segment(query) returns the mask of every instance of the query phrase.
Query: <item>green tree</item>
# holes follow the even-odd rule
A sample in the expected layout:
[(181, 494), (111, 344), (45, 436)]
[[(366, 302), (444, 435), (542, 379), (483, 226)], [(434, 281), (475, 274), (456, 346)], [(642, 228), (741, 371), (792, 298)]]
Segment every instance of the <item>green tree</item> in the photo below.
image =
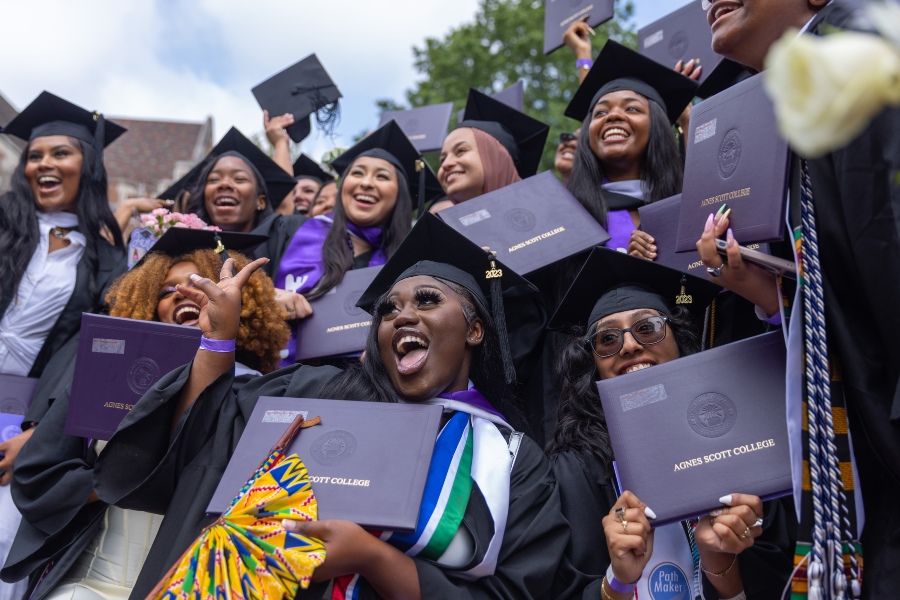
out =
[[(471, 86), (489, 94), (497, 92), (521, 79), (525, 84), (525, 112), (549, 124), (551, 128), (540, 169), (551, 169), (559, 132), (575, 130), (578, 124), (562, 114), (578, 86), (574, 56), (566, 47), (547, 55), (543, 55), (544, 0), (482, 0), (475, 21), (453, 30), (442, 39), (427, 38), (423, 48), (413, 48), (416, 70), (425, 77), (406, 93), (408, 106), (415, 107), (453, 101), (457, 110), (463, 108)], [(616, 18), (597, 28), (593, 43), (596, 54), (608, 38), (632, 47), (636, 48), (636, 35), (629, 22), (633, 12), (632, 2), (616, 2)], [(396, 109), (399, 105), (388, 98), (377, 103), (382, 110)]]

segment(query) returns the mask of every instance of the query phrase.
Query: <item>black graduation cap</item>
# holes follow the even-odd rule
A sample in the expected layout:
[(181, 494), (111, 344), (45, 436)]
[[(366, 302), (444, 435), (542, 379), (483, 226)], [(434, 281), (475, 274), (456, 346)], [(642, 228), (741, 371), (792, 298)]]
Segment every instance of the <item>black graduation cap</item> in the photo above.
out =
[(174, 200), (178, 193), (184, 189), (191, 189), (196, 186), (201, 172), (210, 160), (216, 160), (218, 156), (230, 152), (235, 152), (246, 158), (261, 176), (267, 190), (267, 201), (275, 209), (291, 191), (295, 184), (294, 178), (287, 173), (268, 156), (238, 130), (232, 127), (209, 153), (205, 159), (179, 180), (158, 196), (158, 198)]
[(23, 111), (4, 127), (0, 128), (0, 132), (17, 137), (28, 142), (38, 137), (57, 135), (63, 135), (73, 137), (93, 147), (95, 151), (94, 176), (99, 184), (103, 171), (103, 149), (128, 130), (111, 121), (106, 121), (102, 114), (88, 111), (72, 103), (43, 90)]
[(208, 249), (216, 251), (222, 258), (223, 262), (229, 258), (227, 250), (239, 251), (245, 254), (252, 250), (267, 240), (269, 236), (257, 234), (184, 228), (171, 227), (159, 238), (137, 264), (141, 264), (150, 253), (163, 253), (173, 257), (178, 257), (192, 252), (196, 250)]
[[(503, 103), (521, 112), (524, 112), (524, 82), (520, 80), (513, 84), (496, 93), (490, 94), (490, 97)], [(458, 111), (457, 118), (459, 122), (464, 119), (465, 109)]]
[(510, 154), (519, 174), (523, 179), (536, 174), (549, 131), (549, 126), (500, 101), (474, 89), (470, 89), (463, 119), (456, 127), (469, 127), (481, 130), (498, 140)]
[(632, 90), (660, 104), (668, 115), (670, 122), (674, 123), (694, 97), (698, 87), (695, 81), (610, 39), (604, 46), (584, 80), (579, 87), (566, 109), (565, 115), (579, 121), (583, 120), (602, 96), (613, 91)]
[(392, 120), (361, 140), (355, 145), (329, 163), (341, 175), (358, 156), (370, 156), (386, 160), (398, 168), (399, 174), (407, 180), (411, 196), (418, 197), (418, 215), (422, 215), (424, 203), (443, 191), (433, 171), (396, 122)]
[(260, 106), (274, 116), (290, 113), (294, 116), (295, 123), (286, 130), (294, 142), (300, 142), (308, 136), (311, 130), (309, 115), (315, 114), (318, 127), (332, 128), (339, 116), (337, 101), (342, 95), (314, 53), (305, 58), (254, 87), (252, 91)]
[(520, 287), (525, 292), (535, 291), (534, 287), (519, 275), (492, 257), (476, 244), (472, 242), (430, 213), (425, 213), (418, 221), (357, 302), (357, 306), (370, 313), (374, 312), (376, 301), (393, 287), (399, 280), (418, 275), (434, 276), (453, 282), (466, 288), (485, 312), (493, 316), (501, 341), (505, 374), (508, 382), (512, 382), (516, 376), (509, 351), (503, 297), (504, 293)]
[(333, 181), (334, 177), (326, 171), (316, 162), (304, 154), (301, 154), (293, 164), (293, 172), (295, 180), (300, 179), (312, 179), (322, 184), (328, 181)]
[(105, 120), (101, 114), (89, 111), (44, 90), (18, 115), (2, 129), (2, 133), (20, 138), (28, 142), (38, 137), (54, 135), (64, 135), (73, 137), (92, 145), (99, 152), (128, 130), (113, 122)]
[(722, 288), (709, 281), (647, 260), (603, 247), (595, 247), (549, 322), (548, 329), (571, 331), (591, 326), (603, 317), (617, 312), (639, 308), (653, 308), (668, 316), (676, 305), (687, 309), (696, 317), (702, 317), (707, 307)]

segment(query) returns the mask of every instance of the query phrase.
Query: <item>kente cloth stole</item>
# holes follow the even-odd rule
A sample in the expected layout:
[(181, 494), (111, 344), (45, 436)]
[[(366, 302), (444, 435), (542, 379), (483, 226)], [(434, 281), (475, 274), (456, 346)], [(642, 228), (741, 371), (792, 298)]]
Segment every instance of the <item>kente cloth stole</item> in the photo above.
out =
[(791, 582), (791, 599), (809, 598), (816, 600), (849, 598), (860, 595), (863, 568), (862, 551), (857, 536), (855, 485), (851, 456), (847, 416), (839, 366), (829, 357), (825, 325), (825, 306), (812, 192), (806, 161), (801, 161), (801, 226), (795, 233), (799, 284), (803, 302), (792, 307), (793, 318), (802, 324), (802, 341), (790, 341), (802, 345), (803, 369), (803, 392), (800, 427), (803, 453), (801, 496), (801, 517), (795, 554), (795, 572)]
[[(472, 470), (474, 442), (473, 426), (469, 414), (457, 411), (442, 429), (435, 444), (415, 531), (404, 533), (382, 532), (380, 538), (412, 557), (418, 556), (435, 561), (444, 553), (460, 526), (472, 491), (473, 483)], [(335, 579), (332, 600), (356, 600), (360, 595), (359, 575), (354, 575)]]

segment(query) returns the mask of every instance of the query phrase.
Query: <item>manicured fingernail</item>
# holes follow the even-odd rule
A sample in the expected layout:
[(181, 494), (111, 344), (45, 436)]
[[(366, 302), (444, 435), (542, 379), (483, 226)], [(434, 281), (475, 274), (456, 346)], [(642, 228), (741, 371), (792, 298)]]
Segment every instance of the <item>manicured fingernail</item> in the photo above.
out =
[(645, 516), (650, 519), (655, 519), (658, 517), (657, 516), (654, 511), (652, 511), (649, 507), (645, 507), (644, 512)]
[(202, 279), (203, 278), (199, 275), (195, 273), (190, 275), (190, 279), (195, 282), (196, 282)]
[(727, 239), (726, 246), (726, 247), (731, 248), (735, 243), (733, 232), (731, 228), (728, 228), (727, 232), (726, 241)]
[(715, 217), (718, 217), (724, 213), (728, 208), (728, 207), (727, 203), (723, 203), (716, 213), (715, 212)]
[(702, 66), (699, 65), (695, 68), (694, 73), (697, 74), (702, 72)]
[(707, 232), (712, 230), (714, 222), (714, 214), (710, 213), (704, 228), (704, 231)]
[(290, 519), (283, 519), (281, 523), (282, 523), (282, 527), (286, 530), (292, 531), (296, 530), (297, 524), (296, 522)]
[(652, 245), (648, 248), (652, 251), (650, 252), (656, 252), (657, 248), (655, 245)]
[(714, 517), (722, 516), (723, 512), (721, 509), (717, 509), (712, 511), (709, 513), (709, 516)]
[(679, 60), (675, 66), (675, 70), (679, 70), (681, 69), (683, 64), (682, 60)]
[(720, 498), (719, 497), (719, 502), (723, 504), (730, 505), (732, 502), (732, 495), (726, 495)]
[(730, 208), (722, 214), (721, 219), (722, 220), (723, 220), (728, 218), (732, 211), (732, 209)]

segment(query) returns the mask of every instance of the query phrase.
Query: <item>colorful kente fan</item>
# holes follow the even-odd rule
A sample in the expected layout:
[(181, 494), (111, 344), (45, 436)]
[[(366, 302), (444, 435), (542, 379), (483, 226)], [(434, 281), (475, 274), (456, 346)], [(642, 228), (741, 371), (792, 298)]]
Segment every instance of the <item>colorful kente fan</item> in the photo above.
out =
[(299, 587), (308, 588), (313, 571), (325, 561), (325, 549), (321, 541), (286, 531), (282, 526), (282, 519), (288, 518), (300, 521), (317, 520), (317, 503), (311, 487), (306, 467), (296, 454), (284, 457), (284, 449), (299, 429), (318, 424), (320, 417), (305, 421), (299, 414), (266, 459), (240, 491), (226, 512), (203, 532), (148, 596), (148, 600), (214, 600), (236, 598), (275, 600), (294, 597)]

